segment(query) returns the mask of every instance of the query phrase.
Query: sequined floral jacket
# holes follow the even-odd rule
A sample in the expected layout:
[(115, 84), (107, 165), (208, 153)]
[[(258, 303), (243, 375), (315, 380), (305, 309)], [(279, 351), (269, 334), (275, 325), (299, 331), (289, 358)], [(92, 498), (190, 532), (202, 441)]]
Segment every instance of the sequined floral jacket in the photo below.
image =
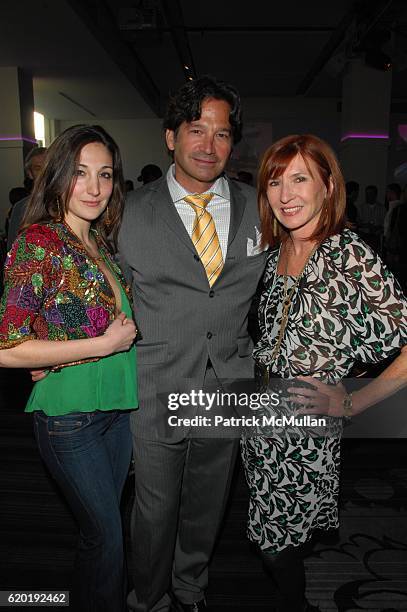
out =
[[(64, 340), (90, 338), (102, 335), (115, 316), (115, 297), (111, 286), (95, 260), (91, 258), (76, 235), (63, 223), (50, 223), (43, 225), (33, 225), (23, 232), (14, 243), (6, 261), (4, 282), (5, 288), (0, 303), (0, 349), (10, 348), (26, 340), (34, 339), (53, 340)], [(103, 247), (95, 231), (95, 236), (101, 254), (118, 278), (129, 297), (129, 292), (121, 272), (107, 249)]]

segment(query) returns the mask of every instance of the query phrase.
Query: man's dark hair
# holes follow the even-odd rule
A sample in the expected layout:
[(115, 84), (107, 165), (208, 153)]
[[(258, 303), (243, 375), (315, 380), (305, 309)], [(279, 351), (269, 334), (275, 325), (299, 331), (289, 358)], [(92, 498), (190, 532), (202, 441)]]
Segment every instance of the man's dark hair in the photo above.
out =
[(397, 199), (400, 199), (401, 193), (401, 188), (399, 184), (397, 183), (391, 183), (389, 184), (388, 184), (386, 189), (393, 192), (397, 197)]
[(137, 177), (138, 182), (142, 182), (144, 184), (154, 181), (162, 176), (162, 171), (157, 165), (153, 164), (146, 164), (142, 169), (138, 178)]
[(376, 196), (378, 192), (378, 189), (376, 185), (370, 184), (372, 185), (367, 185), (365, 189), (366, 193), (369, 189), (369, 191), (375, 192)]
[(170, 99), (163, 123), (164, 130), (169, 129), (176, 133), (182, 123), (185, 122), (189, 123), (200, 119), (202, 102), (209, 98), (226, 101), (230, 105), (231, 109), (229, 119), (232, 130), (232, 135), (233, 143), (236, 144), (240, 141), (242, 133), (242, 122), (240, 96), (234, 87), (211, 76), (201, 76), (203, 77), (185, 83)]
[(9, 195), (9, 201), (11, 205), (13, 205), (22, 199), (28, 196), (29, 192), (23, 187), (15, 187), (10, 190)]

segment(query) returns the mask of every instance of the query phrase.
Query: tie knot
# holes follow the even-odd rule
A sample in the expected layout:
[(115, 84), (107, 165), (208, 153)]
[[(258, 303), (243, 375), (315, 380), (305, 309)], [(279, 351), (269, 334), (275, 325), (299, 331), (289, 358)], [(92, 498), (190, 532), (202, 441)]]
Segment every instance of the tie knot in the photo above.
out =
[(196, 194), (187, 196), (183, 198), (187, 203), (193, 206), (196, 206), (200, 208), (205, 208), (210, 201), (213, 197), (214, 193), (205, 193), (201, 194)]

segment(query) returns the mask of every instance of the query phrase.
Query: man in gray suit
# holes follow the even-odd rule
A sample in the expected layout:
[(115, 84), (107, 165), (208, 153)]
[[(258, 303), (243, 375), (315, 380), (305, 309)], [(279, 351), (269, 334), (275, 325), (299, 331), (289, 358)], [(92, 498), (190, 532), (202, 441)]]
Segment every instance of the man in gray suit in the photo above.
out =
[[(25, 159), (24, 166), (25, 178), (24, 183), (28, 190), (28, 192), (31, 192), (34, 182), (44, 166), (46, 153), (47, 149), (44, 147), (35, 147), (28, 153)], [(29, 196), (28, 196), (15, 203), (11, 211), (7, 234), (7, 250), (10, 250), (13, 243), (17, 237), (20, 225), (25, 213), (26, 208), (29, 201)]]
[[(196, 612), (205, 609), (205, 591), (208, 580), (208, 565), (225, 508), (238, 446), (237, 439), (212, 436), (210, 430), (197, 432), (187, 425), (169, 426), (166, 399), (170, 393), (219, 388), (220, 379), (250, 378), (253, 374), (252, 343), (247, 331), (247, 317), (251, 301), (264, 268), (265, 256), (259, 249), (259, 223), (254, 189), (244, 184), (228, 180), (223, 173), (233, 146), (241, 137), (241, 116), (239, 95), (231, 86), (206, 76), (184, 85), (171, 100), (164, 122), (166, 142), (174, 161), (166, 176), (128, 195), (119, 241), (122, 262), (132, 282), (135, 316), (141, 335), (138, 347), (140, 409), (132, 417), (135, 470), (135, 501), (132, 518), (132, 534), (135, 562), (134, 587), (128, 598), (129, 609), (139, 612), (172, 610)], [(202, 407), (190, 406), (188, 416), (208, 414)]]

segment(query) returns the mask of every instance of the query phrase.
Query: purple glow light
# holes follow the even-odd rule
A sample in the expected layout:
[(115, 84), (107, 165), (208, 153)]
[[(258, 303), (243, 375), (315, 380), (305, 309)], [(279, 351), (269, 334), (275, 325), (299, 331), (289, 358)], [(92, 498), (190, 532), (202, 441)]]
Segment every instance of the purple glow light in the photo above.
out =
[(34, 144), (38, 144), (37, 140), (28, 137), (20, 136), (0, 136), (0, 141), (25, 141)]
[(346, 133), (341, 137), (341, 142), (342, 142), (348, 139), (388, 139), (389, 135), (385, 133)]
[(398, 127), (398, 132), (401, 138), (405, 141), (407, 141), (407, 125), (405, 124), (399, 124)]

